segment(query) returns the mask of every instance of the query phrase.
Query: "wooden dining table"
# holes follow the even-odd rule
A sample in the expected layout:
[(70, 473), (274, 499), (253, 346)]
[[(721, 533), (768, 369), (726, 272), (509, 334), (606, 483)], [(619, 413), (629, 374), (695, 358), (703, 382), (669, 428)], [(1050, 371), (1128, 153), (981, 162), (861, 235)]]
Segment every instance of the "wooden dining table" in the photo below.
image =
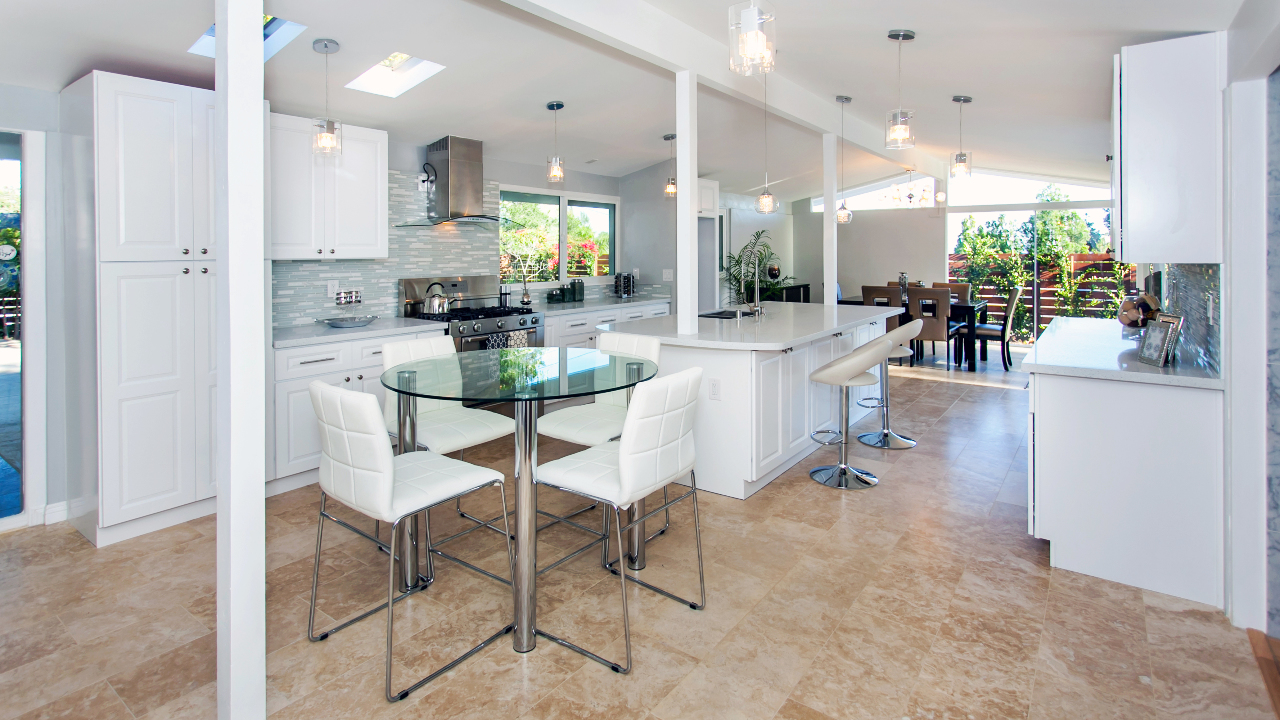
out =
[[(987, 322), (988, 301), (981, 300), (968, 304), (954, 302), (950, 303), (949, 316), (950, 321), (963, 322), (966, 326), (963, 336), (963, 348), (964, 356), (969, 371), (976, 372), (977, 368), (976, 364), (978, 359), (976, 326)], [(908, 303), (904, 302), (902, 306), (906, 310), (900, 317), (900, 324), (909, 322), (913, 319), (909, 311)], [(861, 298), (840, 299), (839, 304), (854, 305), (863, 305)]]

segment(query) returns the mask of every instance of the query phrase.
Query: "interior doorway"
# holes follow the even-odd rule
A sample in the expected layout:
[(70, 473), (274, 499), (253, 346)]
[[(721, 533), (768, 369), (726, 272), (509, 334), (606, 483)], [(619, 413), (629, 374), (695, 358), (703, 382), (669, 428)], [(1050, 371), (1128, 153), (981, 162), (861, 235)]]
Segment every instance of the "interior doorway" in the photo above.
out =
[(22, 135), (0, 132), (0, 519), (21, 513), (24, 508), (22, 473), (23, 461), (22, 403), (22, 340), (21, 225), (23, 192), (22, 181)]

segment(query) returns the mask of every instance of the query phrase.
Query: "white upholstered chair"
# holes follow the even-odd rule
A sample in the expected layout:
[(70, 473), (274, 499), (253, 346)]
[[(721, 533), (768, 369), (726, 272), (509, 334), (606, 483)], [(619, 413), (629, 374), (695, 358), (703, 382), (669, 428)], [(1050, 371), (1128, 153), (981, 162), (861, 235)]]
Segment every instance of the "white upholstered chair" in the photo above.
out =
[[(565, 640), (539, 631), (544, 636), (624, 674), (631, 670), (631, 651), (626, 598), (626, 582), (631, 581), (697, 610), (704, 608), (706, 600), (702, 561), (694, 468), (695, 452), (693, 429), (702, 375), (702, 368), (691, 368), (681, 372), (640, 383), (635, 387), (618, 442), (609, 442), (539, 466), (536, 482), (612, 506), (613, 525), (619, 549), (619, 559), (605, 565), (620, 576), (626, 656), (625, 666), (606, 660)], [(623, 532), (690, 496), (693, 500), (693, 513), (700, 586), (700, 601), (695, 603), (644, 582), (626, 572), (622, 542)], [(624, 525), (621, 512), (649, 495), (686, 476), (690, 479), (691, 490)], [(606, 512), (606, 540), (603, 557), (607, 558), (608, 516)]]
[(890, 427), (890, 420), (888, 359), (909, 357), (914, 355), (914, 351), (903, 344), (913, 342), (922, 329), (923, 320), (917, 319), (888, 332), (880, 338), (892, 343), (889, 353), (881, 364), (879, 381), (880, 389), (880, 397), (859, 402), (859, 406), (880, 410), (882, 425), (880, 430), (859, 434), (858, 439), (863, 444), (884, 449), (908, 449), (916, 446), (916, 441), (893, 432)]
[[(494, 412), (464, 407), (461, 402), (418, 398), (416, 411), (417, 444), (438, 454), (447, 454), (515, 433), (515, 419)], [(443, 336), (383, 344), (382, 349), (384, 371), (406, 362), (448, 355), (457, 355), (452, 337)], [(396, 394), (388, 392), (384, 408), (386, 429), (393, 434), (398, 432)], [(450, 364), (438, 367), (443, 372), (456, 374), (459, 383), (462, 375), (458, 366)]]
[[(871, 472), (848, 465), (848, 438), (850, 387), (876, 385), (880, 379), (868, 370), (884, 363), (895, 345), (882, 336), (855, 348), (852, 352), (825, 365), (812, 372), (810, 376), (811, 381), (839, 387), (839, 430), (816, 430), (810, 435), (815, 441), (825, 445), (839, 445), (839, 460), (837, 465), (820, 466), (812, 469), (809, 474), (813, 480), (827, 486), (842, 489), (863, 489), (872, 487), (880, 481)], [(835, 440), (821, 440), (818, 435), (836, 435)]]
[[(511, 630), (510, 623), (459, 658), (400, 692), (393, 692), (391, 672), (395, 602), (430, 585), (434, 578), (430, 563), (431, 539), (424, 524), (420, 538), (407, 531), (427, 509), (487, 486), (497, 486), (502, 494), (504, 534), (508, 534), (508, 556), (510, 565), (511, 550), (505, 515), (506, 504), (502, 473), (426, 451), (394, 455), (376, 396), (312, 381), (309, 387), (313, 408), (318, 419), (322, 449), (319, 477), (321, 496), (307, 638), (316, 643), (386, 607), (387, 611), (386, 666), (386, 699), (394, 703), (444, 673)], [(388, 554), (388, 602), (317, 635), (314, 626), (320, 558), (326, 519), (379, 544)], [(330, 498), (376, 521), (392, 524), (391, 540), (387, 544), (328, 513), (325, 506)], [(419, 551), (425, 554), (426, 576), (419, 574)]]
[[(620, 435), (627, 412), (627, 390), (619, 390), (596, 395), (592, 403), (574, 406), (548, 413), (538, 419), (538, 434), (581, 445), (594, 446), (610, 441)], [(599, 335), (597, 339), (597, 349), (604, 352), (613, 352), (640, 357), (658, 365), (661, 345), (658, 338), (611, 332)]]

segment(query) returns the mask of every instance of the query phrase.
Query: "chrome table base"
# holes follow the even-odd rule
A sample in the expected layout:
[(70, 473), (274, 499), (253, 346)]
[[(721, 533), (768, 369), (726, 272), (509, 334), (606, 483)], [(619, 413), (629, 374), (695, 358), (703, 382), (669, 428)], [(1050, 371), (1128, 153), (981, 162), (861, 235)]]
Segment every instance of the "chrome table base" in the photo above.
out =
[(877, 485), (879, 480), (870, 472), (846, 465), (835, 465), (833, 466), (820, 466), (812, 469), (809, 474), (812, 479), (819, 483), (829, 487), (840, 489), (866, 489)]

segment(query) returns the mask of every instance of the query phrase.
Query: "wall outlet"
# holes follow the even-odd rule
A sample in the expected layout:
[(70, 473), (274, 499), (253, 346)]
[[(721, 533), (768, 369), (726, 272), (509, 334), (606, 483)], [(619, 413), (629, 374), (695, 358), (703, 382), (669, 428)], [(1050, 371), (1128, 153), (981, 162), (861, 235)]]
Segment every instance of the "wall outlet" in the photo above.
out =
[(709, 399), (718, 401), (721, 400), (721, 387), (719, 379), (709, 379)]
[(329, 280), (326, 287), (327, 297), (334, 298), (340, 290), (340, 280)]
[(637, 285), (639, 282), (640, 274), (638, 268), (633, 268), (632, 271), (633, 280)]
[(663, 269), (663, 282), (670, 282), (674, 280), (674, 273), (673, 269)]

